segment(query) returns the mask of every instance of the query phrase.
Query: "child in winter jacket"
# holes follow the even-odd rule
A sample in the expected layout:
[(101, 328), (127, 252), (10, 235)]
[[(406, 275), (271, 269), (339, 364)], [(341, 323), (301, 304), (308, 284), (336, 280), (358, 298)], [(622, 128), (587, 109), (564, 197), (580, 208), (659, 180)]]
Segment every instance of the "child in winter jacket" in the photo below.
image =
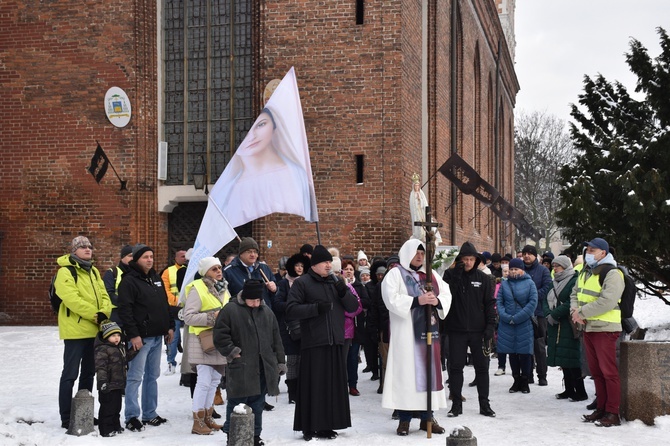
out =
[(111, 437), (123, 432), (120, 422), (120, 414), (123, 396), (126, 384), (127, 363), (138, 353), (133, 350), (127, 350), (121, 339), (121, 330), (117, 324), (109, 320), (105, 320), (101, 324), (99, 333), (95, 341), (95, 364), (100, 406), (98, 416), (100, 434), (104, 437)]

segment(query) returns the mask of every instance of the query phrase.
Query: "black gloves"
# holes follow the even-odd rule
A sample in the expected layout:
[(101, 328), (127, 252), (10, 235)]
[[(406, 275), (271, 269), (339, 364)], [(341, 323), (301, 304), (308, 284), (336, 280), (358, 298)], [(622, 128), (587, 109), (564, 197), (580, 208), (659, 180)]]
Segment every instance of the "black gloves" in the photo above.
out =
[(348, 288), (344, 280), (343, 279), (339, 279), (335, 281), (335, 287), (337, 291), (340, 298), (343, 298), (346, 294), (348, 290)]
[(108, 319), (108, 318), (105, 314), (101, 312), (97, 312), (96, 315), (96, 321), (99, 326), (103, 321), (104, 321)]
[(318, 314), (324, 314), (332, 309), (332, 303), (330, 302), (320, 302), (318, 303), (317, 304)]
[(487, 326), (487, 327), (484, 332), (484, 342), (486, 343), (492, 340), (494, 335), (494, 328), (491, 326)]

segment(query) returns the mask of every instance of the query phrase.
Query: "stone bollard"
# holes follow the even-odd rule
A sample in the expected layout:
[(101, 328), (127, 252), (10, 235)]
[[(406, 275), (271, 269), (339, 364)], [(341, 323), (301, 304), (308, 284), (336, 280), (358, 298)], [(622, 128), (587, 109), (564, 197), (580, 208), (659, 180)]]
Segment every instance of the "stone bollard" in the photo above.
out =
[(253, 446), (254, 442), (254, 425), (255, 417), (251, 408), (244, 404), (238, 404), (234, 408), (230, 418), (229, 432), (227, 446)]
[(72, 403), (69, 428), (66, 432), (66, 434), (79, 436), (86, 435), (94, 431), (94, 399), (89, 390), (81, 389), (76, 394), (73, 399)]
[(472, 434), (471, 430), (464, 426), (457, 426), (452, 429), (448, 438), (447, 439), (447, 446), (477, 446), (477, 439)]
[(636, 341), (622, 341), (620, 348), (620, 365), (619, 369), (621, 384), (621, 402), (620, 411), (622, 416), (627, 420), (639, 419), (648, 425), (653, 425), (655, 417), (670, 414), (670, 342), (664, 341)]

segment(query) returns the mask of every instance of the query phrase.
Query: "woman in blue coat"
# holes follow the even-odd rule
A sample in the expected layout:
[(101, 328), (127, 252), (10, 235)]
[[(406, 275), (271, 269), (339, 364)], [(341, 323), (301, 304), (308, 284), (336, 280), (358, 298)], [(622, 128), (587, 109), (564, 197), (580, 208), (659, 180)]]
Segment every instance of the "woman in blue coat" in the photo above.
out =
[(514, 379), (514, 383), (509, 390), (510, 394), (519, 391), (523, 393), (529, 393), (528, 380), (531, 372), (534, 341), (533, 328), (531, 320), (537, 306), (538, 296), (536, 287), (530, 276), (524, 272), (523, 260), (517, 258), (510, 261), (508, 279), (502, 282), (497, 299), (497, 307), (499, 315), (498, 338), (497, 350), (499, 354), (503, 353), (508, 354)]

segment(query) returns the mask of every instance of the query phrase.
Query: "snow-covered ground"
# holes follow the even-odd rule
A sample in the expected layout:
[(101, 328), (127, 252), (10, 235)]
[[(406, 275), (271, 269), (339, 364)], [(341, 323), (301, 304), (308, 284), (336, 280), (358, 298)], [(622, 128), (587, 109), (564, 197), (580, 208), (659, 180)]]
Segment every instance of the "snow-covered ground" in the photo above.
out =
[[(220, 433), (210, 436), (191, 435), (191, 403), (189, 390), (178, 385), (179, 375), (161, 376), (159, 380), (159, 414), (169, 420), (169, 424), (159, 427), (148, 427), (141, 433), (128, 432), (113, 438), (102, 438), (95, 432), (83, 437), (68, 436), (60, 426), (57, 403), (58, 384), (62, 363), (62, 346), (56, 327), (5, 327), (0, 327), (0, 445), (151, 445), (170, 446), (224, 444), (225, 436)], [(491, 405), (498, 417), (492, 419), (479, 415), (476, 388), (464, 387), (464, 414), (456, 419), (447, 418), (447, 409), (438, 410), (435, 415), (439, 423), (449, 431), (456, 426), (467, 426), (472, 430), (480, 445), (512, 446), (531, 445), (581, 445), (670, 445), (670, 416), (656, 418), (656, 426), (646, 426), (641, 421), (624, 422), (620, 428), (602, 428), (580, 421), (581, 414), (588, 413), (585, 404), (554, 399), (554, 394), (561, 392), (561, 372), (555, 368), (550, 368), (547, 387), (532, 386), (529, 395), (507, 393), (512, 381), (511, 375), (493, 376), (498, 363), (494, 359), (491, 363)], [(433, 435), (433, 439), (427, 439), (425, 433), (418, 430), (418, 420), (413, 420), (409, 437), (399, 437), (394, 433), (398, 422), (390, 419), (391, 411), (381, 408), (381, 396), (376, 393), (379, 381), (370, 381), (370, 374), (361, 374), (359, 383), (360, 397), (351, 397), (352, 427), (340, 432), (340, 436), (329, 445), (371, 445), (445, 444), (445, 435)], [(286, 388), (282, 381), (282, 394), (276, 398), (268, 398), (268, 402), (277, 405), (275, 410), (264, 414), (264, 428), (262, 436), (269, 445), (304, 444), (301, 435), (292, 430), (294, 406), (287, 403)], [(670, 340), (670, 308), (657, 299), (638, 300), (635, 315), (641, 327), (649, 327), (647, 339)], [(474, 370), (467, 366), (465, 373), (466, 384), (474, 378)], [(593, 382), (587, 379), (587, 392), (593, 397)], [(223, 414), (226, 406), (218, 406), (217, 410)]]

